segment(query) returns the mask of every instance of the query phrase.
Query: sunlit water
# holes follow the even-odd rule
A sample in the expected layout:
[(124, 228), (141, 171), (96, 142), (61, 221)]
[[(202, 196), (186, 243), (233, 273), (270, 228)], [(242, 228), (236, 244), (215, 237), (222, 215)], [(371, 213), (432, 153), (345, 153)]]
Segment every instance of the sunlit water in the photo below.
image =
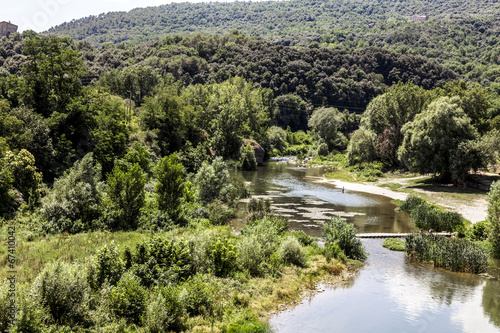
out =
[[(382, 247), (383, 240), (367, 239), (363, 242), (369, 254), (366, 264), (354, 277), (344, 284), (336, 287), (323, 286), (326, 290), (292, 309), (281, 313), (271, 318), (270, 323), (275, 332), (473, 332), (500, 332), (500, 282), (470, 274), (454, 273), (407, 261), (403, 253), (390, 251)], [(411, 222), (405, 214), (394, 211), (395, 207), (387, 198), (368, 194), (345, 191), (323, 184), (314, 183), (314, 177), (321, 176), (326, 170), (294, 168), (273, 163), (254, 172), (243, 174), (251, 184), (254, 194), (270, 198), (273, 202), (273, 207), (292, 220), (292, 229), (302, 230), (311, 235), (317, 236), (321, 234), (323, 222), (335, 215), (344, 216), (362, 232), (406, 232), (412, 230)], [(241, 228), (241, 220), (232, 224), (235, 229)], [(498, 276), (498, 269), (492, 269), (491, 274)]]

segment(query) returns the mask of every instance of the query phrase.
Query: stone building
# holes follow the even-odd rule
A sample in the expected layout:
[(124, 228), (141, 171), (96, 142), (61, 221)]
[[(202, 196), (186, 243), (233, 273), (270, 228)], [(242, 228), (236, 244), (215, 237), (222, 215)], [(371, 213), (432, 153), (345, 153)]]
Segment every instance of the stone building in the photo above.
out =
[(429, 16), (424, 14), (420, 15), (415, 15), (410, 17), (409, 20), (411, 22), (418, 22), (427, 21), (429, 18)]
[(4, 21), (0, 22), (0, 36), (7, 36), (12, 33), (17, 32), (18, 28), (18, 26), (11, 23), (9, 22)]

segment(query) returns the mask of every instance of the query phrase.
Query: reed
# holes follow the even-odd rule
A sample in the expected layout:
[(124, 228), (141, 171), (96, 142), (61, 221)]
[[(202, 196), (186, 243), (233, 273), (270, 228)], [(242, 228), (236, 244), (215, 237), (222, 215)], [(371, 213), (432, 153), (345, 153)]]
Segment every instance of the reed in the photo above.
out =
[(486, 272), (488, 265), (489, 256), (485, 250), (467, 240), (461, 239), (451, 239), (431, 234), (418, 233), (414, 233), (407, 236), (405, 240), (406, 243), (405, 252), (408, 256), (422, 262), (432, 263), (436, 267), (441, 267), (452, 271), (472, 273), (478, 274)]

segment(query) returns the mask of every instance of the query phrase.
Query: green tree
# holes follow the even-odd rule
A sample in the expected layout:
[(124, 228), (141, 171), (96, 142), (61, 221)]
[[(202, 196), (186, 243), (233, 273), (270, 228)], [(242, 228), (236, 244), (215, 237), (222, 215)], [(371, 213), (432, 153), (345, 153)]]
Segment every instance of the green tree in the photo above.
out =
[(240, 149), (240, 161), (242, 170), (251, 171), (256, 170), (257, 168), (257, 164), (254, 150), (250, 144), (246, 144), (248, 145), (242, 145)]
[(134, 229), (137, 225), (137, 218), (145, 202), (145, 193), (144, 186), (146, 181), (146, 177), (143, 173), (140, 165), (136, 163), (126, 170), (118, 166), (115, 166), (107, 181), (108, 186), (107, 193), (112, 205), (112, 208), (117, 211), (120, 217), (120, 222), (118, 226), (121, 229)]
[(335, 108), (319, 108), (314, 111), (310, 118), (308, 123), (309, 127), (313, 129), (320, 138), (328, 145), (328, 149), (331, 150), (335, 148), (345, 148), (345, 137), (338, 131), (342, 127), (343, 119), (343, 115)]
[[(431, 101), (431, 94), (422, 88), (410, 82), (406, 83), (399, 82), (398, 84), (388, 89), (385, 93), (374, 98), (368, 105), (366, 110), (363, 114), (360, 125), (362, 127), (372, 131), (378, 136), (377, 141), (379, 141), (378, 145), (385, 151), (383, 158), (393, 164), (397, 163), (397, 150), (402, 143), (403, 137), (401, 130), (404, 125), (413, 120), (416, 115), (422, 112)], [(388, 130), (392, 132), (390, 140), (386, 140)]]
[(370, 130), (364, 128), (360, 128), (353, 133), (350, 140), (347, 150), (347, 159), (349, 164), (352, 165), (364, 162), (370, 162), (376, 159), (375, 142), (376, 144), (376, 134)]
[(6, 161), (2, 158), (0, 158), (0, 216), (4, 215), (11, 210), (11, 206), (12, 196), (11, 191), (13, 186), (14, 180), (12, 173), (8, 167), (7, 168)]
[(280, 127), (284, 129), (290, 127), (292, 131), (307, 130), (307, 110), (306, 103), (299, 96), (292, 94), (288, 94), (286, 95), (278, 96), (275, 100), (276, 108), (273, 120), (273, 123)]
[(163, 158), (158, 164), (155, 169), (158, 181), (156, 185), (156, 195), (159, 209), (168, 213), (173, 214), (177, 213), (180, 206), (183, 195), (184, 185), (184, 166), (180, 163), (176, 154), (171, 155)]
[(459, 97), (441, 97), (430, 104), (428, 108), (414, 118), (415, 120), (406, 124), (402, 130), (404, 137), (403, 143), (398, 152), (400, 158), (411, 170), (423, 173), (430, 173), (439, 174), (443, 180), (448, 180), (452, 179), (452, 159), (456, 157), (456, 152), (462, 142), (475, 139), (478, 136), (477, 131), (471, 124), (471, 120), (464, 112), (459, 105), (460, 101)]
[(35, 165), (35, 159), (29, 151), (23, 149), (17, 154), (8, 151), (5, 156), (6, 166), (12, 172), (13, 180), (14, 178), (13, 186), (22, 193), (24, 202), (28, 204), (31, 207), (39, 204), (40, 200), (40, 186), (42, 182), (42, 177), (41, 173), (37, 172), (37, 169)]
[(26, 81), (26, 92), (28, 105), (32, 106), (36, 111), (46, 117), (56, 111), (63, 111), (72, 98), (78, 96), (81, 92), (81, 84), (80, 79), (86, 72), (83, 62), (78, 51), (73, 48), (74, 41), (69, 38), (60, 38), (52, 36), (41, 36), (35, 35), (25, 40), (23, 51), (27, 56), (27, 65), (23, 68), (24, 77)]
[(100, 216), (104, 188), (104, 184), (101, 181), (101, 167), (94, 159), (91, 152), (78, 161), (59, 178), (55, 180), (52, 190), (42, 200), (42, 206), (41, 213), (49, 220), (51, 231), (56, 232), (60, 232), (65, 230), (77, 232), (82, 231), (74, 228), (76, 224), (82, 223), (84, 229), (88, 229), (92, 227), (92, 222)]
[(493, 246), (493, 253), (495, 257), (500, 258), (500, 182), (497, 181), (492, 184), (488, 196), (489, 205), (488, 206), (488, 218), (490, 226), (489, 235), (489, 239)]

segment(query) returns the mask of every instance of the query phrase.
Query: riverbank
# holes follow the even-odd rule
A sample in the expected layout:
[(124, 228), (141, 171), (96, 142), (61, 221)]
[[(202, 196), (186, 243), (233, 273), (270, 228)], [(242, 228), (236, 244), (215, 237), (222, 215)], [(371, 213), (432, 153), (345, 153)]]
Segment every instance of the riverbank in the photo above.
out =
[(385, 196), (397, 200), (405, 200), (410, 194), (421, 197), (431, 203), (450, 211), (456, 211), (466, 219), (474, 223), (487, 219), (487, 209), (488, 205), (487, 192), (473, 189), (465, 190), (449, 186), (432, 184), (428, 181), (430, 177), (423, 176), (408, 178), (390, 176), (392, 177), (381, 178), (375, 182), (367, 183), (353, 183), (325, 177), (318, 177), (314, 182), (321, 183), (329, 183), (339, 188), (343, 188), (347, 191), (355, 191)]

